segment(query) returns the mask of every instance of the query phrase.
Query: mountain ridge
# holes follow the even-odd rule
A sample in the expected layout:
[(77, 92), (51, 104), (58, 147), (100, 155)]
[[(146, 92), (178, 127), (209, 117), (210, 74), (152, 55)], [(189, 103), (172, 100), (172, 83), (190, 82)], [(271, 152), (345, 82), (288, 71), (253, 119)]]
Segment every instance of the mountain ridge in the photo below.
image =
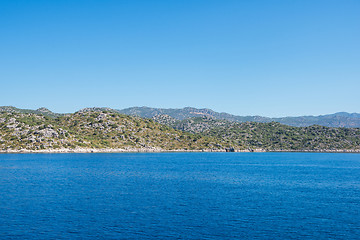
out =
[[(144, 118), (152, 118), (158, 115), (167, 115), (177, 120), (183, 120), (203, 116), (212, 117), (221, 120), (227, 120), (233, 122), (259, 122), (261, 123), (276, 122), (290, 126), (301, 127), (316, 125), (331, 127), (360, 128), (360, 113), (354, 113), (340, 112), (329, 114), (313, 116), (314, 115), (298, 116), (278, 117), (274, 118), (262, 116), (239, 116), (224, 112), (217, 112), (207, 108), (196, 108), (192, 107), (176, 108), (162, 108), (140, 107), (133, 107), (122, 109), (115, 109), (104, 107), (91, 107), (78, 110), (77, 112), (94, 111), (103, 111), (101, 110), (117, 112), (128, 115), (138, 116)], [(34, 113), (50, 117), (56, 117), (66, 115), (66, 114), (53, 112), (46, 108), (42, 107), (36, 110), (28, 109), (22, 109), (10, 106), (0, 106), (0, 112)]]
[(171, 108), (168, 109), (164, 108), (135, 107), (118, 110), (121, 113), (129, 115), (134, 115), (147, 118), (152, 118), (157, 115), (167, 115), (178, 120), (182, 120), (194, 117), (198, 117), (201, 115), (215, 117), (213, 118), (237, 122), (259, 122), (263, 123), (272, 122), (278, 122), (286, 125), (300, 127), (304, 127), (314, 125), (319, 125), (329, 127), (335, 127), (360, 128), (360, 113), (353, 113), (341, 112), (330, 114), (314, 116), (310, 115), (308, 116), (286, 117), (281, 117), (273, 118), (261, 116), (239, 116), (223, 112), (216, 112), (210, 109), (205, 108), (199, 109), (198, 108), (186, 107), (181, 109)]

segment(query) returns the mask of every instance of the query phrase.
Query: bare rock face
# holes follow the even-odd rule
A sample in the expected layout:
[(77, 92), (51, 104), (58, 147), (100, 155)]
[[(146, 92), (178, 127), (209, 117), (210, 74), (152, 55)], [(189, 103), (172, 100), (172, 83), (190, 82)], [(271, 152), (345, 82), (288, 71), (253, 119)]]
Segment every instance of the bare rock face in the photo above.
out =
[(219, 120), (213, 117), (209, 116), (200, 116), (202, 117), (191, 118), (180, 121), (177, 122), (173, 127), (176, 129), (188, 132), (195, 133), (201, 133), (217, 127), (224, 126), (230, 126), (235, 123), (224, 120)]
[(36, 137), (34, 135), (31, 135), (26, 139), (31, 142), (36, 142)]
[(168, 115), (164, 114), (157, 114), (159, 115), (155, 115), (152, 119), (156, 122), (161, 123), (159, 124), (171, 125), (177, 122), (177, 121), (179, 121), (174, 118)]
[(45, 137), (46, 138), (58, 138), (59, 136), (58, 132), (50, 128), (44, 128), (46, 129), (39, 130), (39, 133)]
[(44, 113), (52, 113), (50, 110), (44, 107), (42, 107), (36, 110), (36, 111)]
[(6, 127), (10, 129), (15, 129), (17, 126), (17, 122), (15, 118), (10, 118), (7, 122), (7, 123)]
[(14, 118), (10, 118), (8, 122), (9, 124), (13, 124), (16, 123), (16, 119)]
[(106, 114), (102, 113), (101, 112), (95, 120), (98, 121), (106, 119)]

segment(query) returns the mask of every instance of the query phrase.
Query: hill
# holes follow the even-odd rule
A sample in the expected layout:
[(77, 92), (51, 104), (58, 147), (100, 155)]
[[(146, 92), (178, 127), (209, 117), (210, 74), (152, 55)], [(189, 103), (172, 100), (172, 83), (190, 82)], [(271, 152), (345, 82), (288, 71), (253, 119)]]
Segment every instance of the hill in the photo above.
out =
[(179, 131), (162, 124), (157, 123), (150, 119), (144, 119), (137, 117), (125, 115), (114, 112), (101, 110), (93, 111), (80, 111), (75, 113), (53, 118), (42, 114), (30, 113), (6, 112), (0, 113), (0, 150), (4, 151), (25, 149), (30, 150), (57, 149), (77, 149), (82, 148), (105, 149), (132, 149), (155, 150), (187, 150), (218, 149), (223, 148), (218, 144), (222, 142), (212, 137), (202, 136)]
[(190, 118), (203, 116), (210, 117), (217, 119), (239, 122), (260, 122), (264, 123), (269, 122), (277, 122), (291, 126), (302, 127), (314, 125), (318, 125), (330, 127), (360, 128), (360, 114), (356, 113), (349, 113), (341, 112), (333, 114), (314, 116), (287, 117), (277, 118), (272, 118), (260, 116), (238, 116), (227, 113), (222, 113), (216, 112), (210, 109), (200, 109), (188, 107), (180, 109), (164, 109), (160, 108), (138, 107), (133, 107), (120, 110), (116, 110), (123, 114), (139, 116), (146, 118), (152, 118), (158, 115), (167, 115), (177, 120), (182, 120)]
[[(360, 129), (344, 128), (332, 128), (320, 126), (300, 127), (293, 127), (274, 122), (268, 123), (259, 123), (253, 122), (239, 123), (207, 117), (200, 117), (181, 120), (176, 120), (168, 116), (158, 115), (156, 120), (121, 114), (115, 111), (100, 109), (87, 109), (70, 114), (52, 117), (34, 113), (0, 112), (0, 152), (30, 150), (58, 150), (64, 149), (78, 151), (82, 149), (110, 149), (153, 151), (175, 150), (222, 151), (226, 149), (242, 150), (281, 151), (360, 151)], [(155, 121), (165, 121), (167, 125)]]
[(331, 150), (335, 151), (341, 149), (349, 149), (360, 150), (360, 129), (344, 128), (334, 128), (315, 125), (304, 127), (294, 127), (285, 125), (275, 122), (267, 123), (248, 122), (244, 123), (232, 123), (209, 129), (201, 133), (204, 136), (209, 136), (219, 138), (233, 146), (241, 146), (247, 149), (262, 149), (268, 151), (280, 151), (284, 150), (301, 151), (314, 151)]
[(334, 128), (315, 125), (304, 127), (295, 127), (282, 124), (275, 122), (266, 123), (248, 122), (242, 123), (232, 122), (225, 120), (220, 120), (207, 116), (192, 118), (181, 120), (177, 120), (167, 115), (156, 115), (153, 119), (168, 125), (176, 129), (192, 133), (195, 133), (219, 139), (226, 143), (225, 145), (233, 147), (236, 149), (260, 149), (268, 151), (279, 151), (283, 150), (302, 151), (320, 151), (324, 149), (330, 150), (345, 149), (356, 149), (360, 150), (360, 129), (355, 128)]
[(157, 122), (167, 125), (175, 129), (187, 132), (194, 133), (201, 133), (211, 129), (216, 128), (222, 126), (229, 126), (234, 124), (234, 122), (232, 122), (225, 120), (220, 120), (212, 117), (206, 116), (189, 118), (181, 120), (178, 120), (167, 115), (157, 115), (152, 118), (152, 119)]

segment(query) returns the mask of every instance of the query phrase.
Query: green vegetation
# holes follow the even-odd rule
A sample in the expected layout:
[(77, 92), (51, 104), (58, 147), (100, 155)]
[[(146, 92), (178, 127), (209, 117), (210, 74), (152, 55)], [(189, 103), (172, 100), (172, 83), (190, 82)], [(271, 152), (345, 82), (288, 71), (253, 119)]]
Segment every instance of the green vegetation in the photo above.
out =
[(119, 148), (124, 149), (128, 148), (170, 150), (182, 149), (185, 150), (197, 150), (214, 148), (218, 144), (218, 140), (211, 137), (192, 134), (173, 129), (173, 128), (157, 123), (150, 119), (144, 119), (137, 117), (129, 116), (110, 111), (102, 110), (95, 111), (83, 111), (63, 116), (52, 118), (42, 115), (30, 113), (22, 113), (4, 112), (0, 113), (0, 150), (16, 150), (25, 149), (32, 150), (60, 148), (74, 149), (79, 148), (96, 148), (101, 149), (108, 148), (115, 149)]
[(267, 123), (246, 122), (248, 123), (230, 123), (226, 125), (208, 130), (202, 133), (205, 136), (220, 138), (224, 141), (228, 142), (235, 148), (258, 149), (263, 149), (269, 151), (289, 150), (298, 151), (344, 150), (360, 150), (360, 129), (342, 128), (332, 128), (315, 125), (307, 127), (293, 127), (274, 122)]
[(267, 151), (314, 151), (329, 150), (333, 151), (340, 150), (360, 150), (360, 129), (356, 128), (333, 128), (316, 125), (305, 127), (294, 127), (274, 122), (266, 123), (250, 122), (240, 123), (221, 120), (206, 116), (186, 119), (180, 121), (166, 115), (159, 115), (152, 118), (156, 121), (170, 126), (176, 129), (192, 133), (196, 133), (205, 136), (221, 139), (222, 143), (229, 147), (240, 150), (249, 149), (261, 149)]
[(273, 121), (292, 126), (302, 127), (314, 125), (318, 125), (330, 127), (346, 127), (353, 128), (360, 127), (360, 114), (356, 113), (351, 113), (341, 112), (333, 114), (314, 116), (287, 117), (279, 118), (272, 118), (260, 116), (238, 116), (226, 113), (216, 112), (210, 109), (200, 109), (188, 107), (180, 109), (167, 109), (143, 107), (133, 107), (116, 111), (129, 115), (134, 115), (146, 118), (152, 118), (158, 115), (167, 115), (176, 120), (184, 120), (203, 116), (206, 117), (210, 117), (219, 120), (225, 120), (233, 122), (260, 122), (264, 123), (273, 122)]
[(268, 151), (294, 151), (351, 150), (360, 151), (360, 129), (354, 128), (332, 128), (315, 125), (307, 127), (293, 127), (274, 122), (266, 123), (249, 122), (241, 123), (220, 120), (209, 117), (201, 117), (186, 119), (180, 121), (164, 115), (151, 119), (121, 114), (110, 109), (102, 109), (87, 109), (72, 114), (53, 116), (35, 113), (24, 113), (4, 111), (0, 113), (0, 151), (14, 150), (69, 149), (89, 148), (94, 149), (126, 149), (179, 150), (223, 150), (228, 147), (237, 150), (252, 150), (256, 149)]

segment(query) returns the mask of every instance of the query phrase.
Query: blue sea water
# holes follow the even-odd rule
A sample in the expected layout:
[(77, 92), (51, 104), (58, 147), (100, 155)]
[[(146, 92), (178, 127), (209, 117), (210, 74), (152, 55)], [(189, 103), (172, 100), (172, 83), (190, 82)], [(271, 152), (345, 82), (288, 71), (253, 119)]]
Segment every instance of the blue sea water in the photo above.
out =
[(360, 154), (310, 153), (140, 153), (96, 154), (0, 154), (0, 239), (360, 239)]

